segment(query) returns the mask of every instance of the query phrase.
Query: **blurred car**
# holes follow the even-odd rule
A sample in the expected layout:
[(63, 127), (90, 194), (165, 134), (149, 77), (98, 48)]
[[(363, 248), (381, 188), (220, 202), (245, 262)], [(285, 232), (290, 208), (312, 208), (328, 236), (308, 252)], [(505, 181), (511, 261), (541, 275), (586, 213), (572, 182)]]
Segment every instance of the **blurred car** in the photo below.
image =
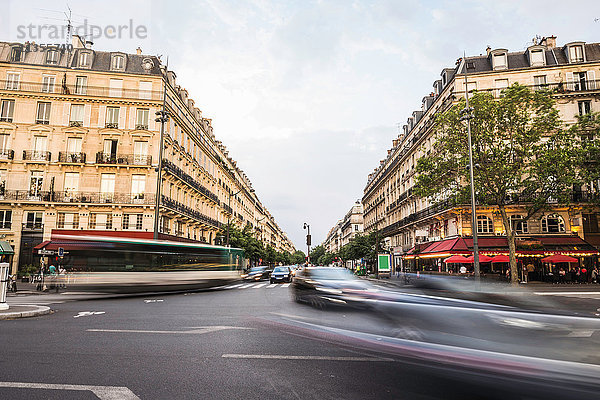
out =
[(295, 301), (300, 302), (306, 302), (316, 307), (321, 308), (330, 305), (347, 305), (364, 307), (368, 304), (365, 300), (364, 294), (372, 290), (375, 290), (369, 282), (355, 277), (351, 272), (345, 268), (333, 267), (306, 267), (298, 272), (293, 280), (292, 289), (292, 295)]
[(281, 282), (291, 282), (292, 280), (292, 271), (290, 267), (288, 266), (277, 266), (273, 271), (270, 276), (270, 283)]
[(258, 266), (250, 269), (247, 274), (242, 275), (243, 280), (252, 280), (257, 281), (269, 278), (272, 271), (269, 266)]

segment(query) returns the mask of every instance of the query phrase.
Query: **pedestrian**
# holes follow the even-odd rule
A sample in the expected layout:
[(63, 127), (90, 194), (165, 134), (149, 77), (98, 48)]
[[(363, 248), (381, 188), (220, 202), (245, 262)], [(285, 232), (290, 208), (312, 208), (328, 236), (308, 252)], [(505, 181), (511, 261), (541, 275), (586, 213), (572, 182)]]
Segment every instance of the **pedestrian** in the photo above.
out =
[(563, 267), (560, 267), (559, 272), (559, 283), (565, 283), (566, 276), (566, 272)]
[(510, 282), (511, 280), (510, 268), (507, 268), (505, 274), (507, 281)]
[(597, 267), (594, 267), (594, 268), (591, 273), (591, 277), (592, 283), (597, 283), (598, 281), (598, 272)]

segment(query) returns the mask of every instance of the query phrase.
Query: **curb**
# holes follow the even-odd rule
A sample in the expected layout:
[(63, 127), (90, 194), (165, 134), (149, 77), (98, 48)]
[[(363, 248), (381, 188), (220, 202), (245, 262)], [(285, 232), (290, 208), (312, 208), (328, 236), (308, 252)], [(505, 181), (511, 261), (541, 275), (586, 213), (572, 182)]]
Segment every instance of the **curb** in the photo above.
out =
[[(16, 309), (21, 308), (28, 308), (28, 310), (22, 311), (12, 311), (4, 312), (0, 312), (0, 320), (7, 320), (12, 319), (34, 317), (49, 314), (53, 311), (49, 307), (45, 306), (37, 306), (34, 305), (30, 306), (11, 306)], [(33, 310), (29, 309), (33, 307)]]

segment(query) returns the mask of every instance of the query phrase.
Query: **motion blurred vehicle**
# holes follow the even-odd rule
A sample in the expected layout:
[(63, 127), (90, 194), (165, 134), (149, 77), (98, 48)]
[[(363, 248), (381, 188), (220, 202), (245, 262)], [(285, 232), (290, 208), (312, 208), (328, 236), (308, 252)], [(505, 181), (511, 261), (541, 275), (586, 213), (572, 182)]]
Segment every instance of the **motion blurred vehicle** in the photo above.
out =
[(241, 276), (245, 280), (249, 280), (258, 281), (269, 278), (272, 271), (268, 266), (258, 266), (250, 269), (248, 273)]
[(366, 304), (364, 294), (369, 292), (375, 290), (369, 282), (357, 278), (348, 270), (344, 268), (334, 267), (307, 267), (298, 272), (295, 277), (291, 287), (292, 291), (292, 295), (295, 301), (308, 303), (318, 308), (324, 308), (330, 305), (347, 305), (359, 307), (363, 308)]
[(277, 266), (273, 271), (270, 276), (270, 283), (283, 282), (291, 282), (293, 274), (292, 273), (292, 269), (288, 266)]

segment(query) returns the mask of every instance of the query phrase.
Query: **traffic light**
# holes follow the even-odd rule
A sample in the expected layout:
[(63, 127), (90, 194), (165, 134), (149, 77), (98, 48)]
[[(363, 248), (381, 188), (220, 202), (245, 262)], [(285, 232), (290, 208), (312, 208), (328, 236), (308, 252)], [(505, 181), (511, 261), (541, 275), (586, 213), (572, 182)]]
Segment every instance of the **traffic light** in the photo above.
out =
[(311, 244), (311, 235), (307, 235), (306, 238), (306, 243), (309, 247)]

